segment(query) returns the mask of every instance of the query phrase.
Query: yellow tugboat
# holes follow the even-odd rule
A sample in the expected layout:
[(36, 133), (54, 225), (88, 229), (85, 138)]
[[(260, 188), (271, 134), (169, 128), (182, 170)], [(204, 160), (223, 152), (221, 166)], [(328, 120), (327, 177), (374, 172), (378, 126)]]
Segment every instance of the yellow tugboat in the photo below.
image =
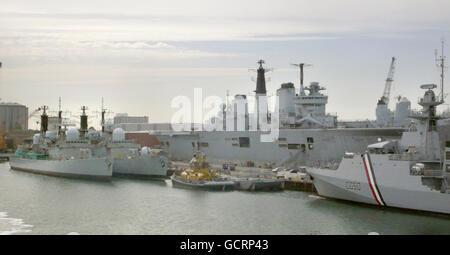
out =
[(195, 189), (212, 190), (232, 190), (236, 184), (232, 181), (228, 180), (224, 178), (218, 173), (212, 170), (204, 155), (195, 155), (190, 162), (190, 168), (186, 169), (179, 174), (174, 173), (171, 177), (172, 183), (174, 187), (181, 188)]

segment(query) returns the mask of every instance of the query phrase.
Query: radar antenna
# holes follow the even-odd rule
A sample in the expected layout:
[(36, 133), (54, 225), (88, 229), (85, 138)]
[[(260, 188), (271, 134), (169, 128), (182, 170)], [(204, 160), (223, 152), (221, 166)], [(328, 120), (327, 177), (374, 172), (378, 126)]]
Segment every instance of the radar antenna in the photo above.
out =
[(256, 89), (254, 92), (256, 92), (256, 94), (259, 94), (266, 95), (267, 91), (266, 90), (266, 82), (265, 73), (271, 71), (273, 71), (273, 68), (264, 68), (263, 65), (265, 62), (264, 60), (260, 59), (260, 60), (256, 62), (259, 64), (259, 68), (255, 70), (256, 69), (249, 69), (249, 71), (255, 71), (257, 72)]
[(313, 65), (311, 64), (300, 63), (298, 64), (290, 64), (293, 66), (299, 67), (300, 71), (300, 95), (304, 95), (305, 94), (304, 92), (304, 88), (303, 83), (304, 73), (303, 71), (304, 67), (309, 67)]
[(441, 56), (438, 57), (438, 51), (436, 48), (435, 52), (435, 56), (436, 66), (441, 69), (440, 70), (441, 74), (440, 73), (441, 83), (441, 91), (439, 96), (438, 97), (440, 96), (442, 103), (444, 100), (444, 70), (449, 67), (445, 66), (445, 61), (446, 57), (444, 54), (444, 38), (442, 38), (441, 41)]

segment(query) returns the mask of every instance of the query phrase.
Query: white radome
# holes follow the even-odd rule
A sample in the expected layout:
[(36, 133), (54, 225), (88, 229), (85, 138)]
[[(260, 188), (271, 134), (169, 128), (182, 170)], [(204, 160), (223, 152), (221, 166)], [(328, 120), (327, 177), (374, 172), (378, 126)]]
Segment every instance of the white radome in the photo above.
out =
[(148, 147), (146, 146), (142, 148), (141, 151), (141, 155), (150, 155), (151, 153), (151, 149)]
[(115, 142), (124, 141), (125, 139), (125, 133), (123, 129), (121, 128), (116, 128), (113, 130), (112, 139)]
[(74, 141), (78, 141), (79, 139), (79, 135), (80, 137), (79, 131), (75, 128), (71, 128), (67, 131), (66, 132), (66, 141), (70, 142)]

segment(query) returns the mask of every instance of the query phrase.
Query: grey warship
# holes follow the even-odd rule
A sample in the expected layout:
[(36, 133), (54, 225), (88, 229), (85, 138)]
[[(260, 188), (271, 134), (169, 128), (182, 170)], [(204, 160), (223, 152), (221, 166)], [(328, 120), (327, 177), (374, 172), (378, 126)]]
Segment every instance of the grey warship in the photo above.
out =
[(438, 86), (431, 84), (427, 84), (420, 87), (426, 90), (423, 97), (417, 102), (424, 108), (420, 111), (414, 112), (411, 117), (416, 121), (410, 126), (409, 131), (404, 131), (400, 140), (389, 140), (369, 145), (366, 152), (362, 154), (352, 153), (346, 153), (336, 170), (332, 165), (327, 168), (308, 168), (308, 172), (312, 177), (317, 191), (322, 196), (376, 205), (450, 214), (450, 132), (448, 127), (438, 127), (437, 123), (439, 118), (436, 114), (436, 107), (444, 102), (443, 93), (440, 101), (432, 90)]
[[(41, 129), (39, 134), (35, 134), (33, 138), (33, 144), (23, 144), (19, 146), (9, 163), (12, 170), (16, 170), (52, 176), (101, 180), (111, 180), (113, 165), (113, 161), (109, 156), (97, 154), (95, 150), (98, 146), (92, 143), (87, 134), (87, 116), (81, 116), (81, 129), (71, 128), (63, 130), (60, 125), (58, 131), (54, 130), (48, 130), (48, 116), (46, 112), (47, 106), (42, 106), (43, 112), (41, 116)], [(58, 115), (61, 119), (61, 110)]]
[[(255, 127), (251, 125), (253, 115), (259, 116), (257, 112), (259, 108), (255, 107), (254, 113), (248, 112), (247, 95), (240, 94), (235, 96), (231, 103), (224, 104), (223, 109), (211, 120), (212, 126), (211, 131), (186, 130), (182, 131), (157, 131), (153, 133), (160, 140), (162, 148), (168, 151), (170, 160), (188, 161), (196, 151), (202, 151), (208, 158), (210, 162), (219, 164), (232, 163), (243, 165), (250, 164), (261, 167), (290, 166), (302, 166), (309, 162), (319, 162), (340, 159), (346, 151), (354, 151), (363, 152), (368, 144), (374, 143), (379, 139), (398, 139), (405, 127), (401, 126), (381, 126), (368, 122), (351, 127), (345, 126), (340, 126), (337, 116), (326, 112), (326, 107), (329, 97), (321, 92), (326, 89), (317, 82), (311, 82), (309, 86), (303, 86), (303, 71), (304, 63), (300, 65), (300, 87), (298, 91), (292, 82), (282, 84), (276, 93), (279, 99), (279, 137), (269, 142), (261, 142), (261, 136), (267, 133), (262, 130), (257, 122)], [(272, 70), (263, 66), (264, 60), (259, 60), (258, 64), (255, 95), (256, 105), (267, 96), (265, 73)], [(234, 106), (241, 103), (245, 105), (244, 129), (239, 131), (237, 127), (237, 115)], [(268, 119), (271, 117), (269, 112)]]

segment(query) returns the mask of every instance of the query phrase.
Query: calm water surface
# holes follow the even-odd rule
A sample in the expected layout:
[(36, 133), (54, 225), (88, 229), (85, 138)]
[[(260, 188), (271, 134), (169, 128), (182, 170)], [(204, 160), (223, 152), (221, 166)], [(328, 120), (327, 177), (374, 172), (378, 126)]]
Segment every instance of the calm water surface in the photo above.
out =
[(9, 163), (1, 163), (0, 168), (0, 234), (230, 234), (367, 234), (371, 232), (382, 234), (450, 234), (450, 217), (439, 215), (419, 213), (395, 209), (383, 209), (326, 199), (319, 199), (311, 193), (290, 191), (253, 193), (247, 192), (211, 192), (174, 189), (168, 180), (156, 181), (116, 178), (110, 183), (50, 177), (9, 170)]

